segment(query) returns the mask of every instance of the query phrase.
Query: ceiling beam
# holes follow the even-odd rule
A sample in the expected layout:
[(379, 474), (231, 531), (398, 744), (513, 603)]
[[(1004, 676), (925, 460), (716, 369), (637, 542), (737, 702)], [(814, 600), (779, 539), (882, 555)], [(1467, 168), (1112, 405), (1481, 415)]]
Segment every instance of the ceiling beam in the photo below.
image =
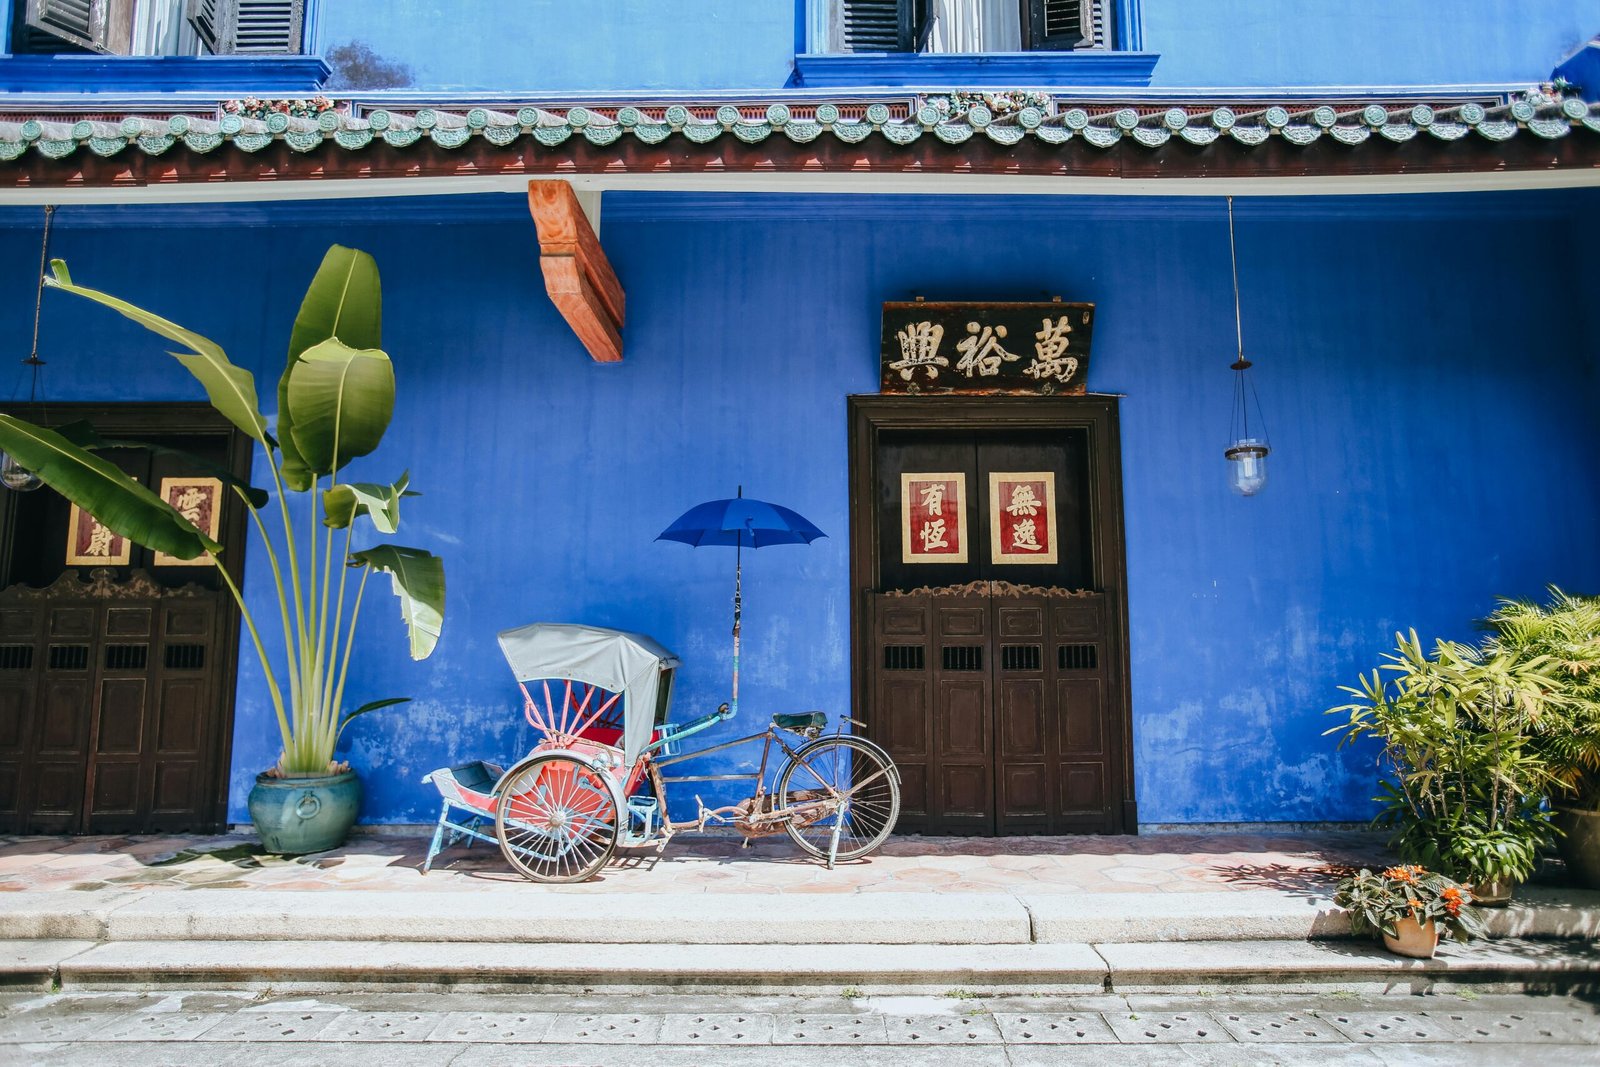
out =
[(625, 295), (576, 192), (566, 180), (532, 180), (528, 184), (529, 206), (539, 240), (541, 269), (550, 298), (596, 362), (616, 362), (622, 359), (621, 329), (625, 318)]

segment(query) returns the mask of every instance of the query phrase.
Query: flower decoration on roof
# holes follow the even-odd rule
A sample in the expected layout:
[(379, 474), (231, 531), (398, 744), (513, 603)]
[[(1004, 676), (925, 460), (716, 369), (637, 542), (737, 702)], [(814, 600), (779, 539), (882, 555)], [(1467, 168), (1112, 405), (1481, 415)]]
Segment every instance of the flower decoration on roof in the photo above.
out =
[(225, 101), (221, 106), (222, 113), (264, 121), (274, 114), (281, 114), (293, 117), (315, 119), (323, 113), (338, 110), (338, 105), (328, 97), (319, 95), (308, 99), (285, 99), (275, 100), (250, 97)]
[(1051, 93), (1035, 90), (978, 90), (974, 91), (953, 91), (947, 94), (928, 97), (927, 104), (939, 111), (942, 118), (957, 119), (964, 117), (976, 106), (986, 107), (992, 115), (998, 116), (1014, 114), (1027, 107), (1032, 107), (1044, 112), (1050, 110), (1053, 103)]
[(1527, 102), (1536, 106), (1560, 105), (1564, 99), (1581, 97), (1582, 87), (1574, 84), (1563, 77), (1558, 76), (1551, 81), (1534, 86), (1524, 91), (1522, 99)]

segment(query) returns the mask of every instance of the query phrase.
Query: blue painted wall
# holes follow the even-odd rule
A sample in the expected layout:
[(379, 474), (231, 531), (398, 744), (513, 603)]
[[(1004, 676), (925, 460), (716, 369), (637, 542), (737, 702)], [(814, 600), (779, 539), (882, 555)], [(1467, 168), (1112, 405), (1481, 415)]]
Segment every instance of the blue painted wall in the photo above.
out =
[[(367, 777), (366, 821), (425, 822), (437, 812), (421, 774), (462, 757), (513, 758), (531, 742), (493, 633), (526, 620), (563, 619), (644, 629), (684, 655), (678, 714), (702, 713), (726, 697), (732, 557), (651, 540), (687, 504), (745, 489), (800, 509), (832, 536), (810, 546), (766, 549), (746, 559), (745, 723), (754, 727), (768, 710), (845, 709), (848, 691), (845, 395), (875, 389), (879, 301), (910, 296), (1032, 299), (1045, 292), (1100, 304), (1090, 388), (1122, 394), (1138, 794), (1144, 822), (1349, 819), (1367, 815), (1373, 772), (1365, 757), (1334, 752), (1322, 712), (1402, 627), (1464, 638), (1496, 594), (1533, 594), (1547, 581), (1600, 590), (1597, 382), (1599, 324), (1572, 294), (1593, 290), (1599, 197), (1588, 193), (1239, 203), (1245, 329), (1274, 443), (1268, 492), (1248, 501), (1226, 492), (1223, 465), (1233, 341), (1223, 209), (1219, 201), (925, 198), (712, 200), (607, 194), (603, 238), (628, 293), (627, 357), (619, 367), (592, 364), (544, 297), (529, 228), (514, 197), (469, 200), (460, 219), (376, 215), (345, 204), (229, 209), (237, 228), (214, 229), (215, 209), (62, 209), (55, 246), (81, 280), (147, 305), (214, 337), (267, 381), (275, 380), (298, 294), (331, 239), (371, 250), (385, 273), (386, 338), (397, 367), (400, 395), (390, 442), (355, 473), (384, 481), (408, 467), (423, 497), (410, 501), (399, 540), (445, 554), (451, 579), (446, 633), (433, 660), (410, 663), (387, 591), (370, 599), (351, 699), (414, 694), (408, 710), (365, 717), (351, 732), (350, 757)], [(199, 391), (156, 341), (112, 313), (47, 293), (43, 333), (51, 396), (60, 399), (195, 398)], [(241, 673), (233, 794), (236, 820), (253, 774), (276, 756), (276, 736), (252, 654)], [(1, 312), (26, 318), (37, 215), (0, 212)], [(266, 612), (264, 555), (254, 553), (248, 589)]]
[[(516, 91), (667, 89), (776, 89), (787, 81), (797, 35), (796, 0), (614, 0), (480, 0), (466, 16), (456, 6), (423, 0), (321, 0), (315, 37), (318, 52), (360, 41), (376, 56), (409, 72), (400, 82), (425, 90), (472, 89)], [(1154, 84), (1175, 87), (1533, 83), (1548, 77), (1556, 62), (1600, 29), (1600, 8), (1594, 0), (1462, 0), (1443, 6), (1432, 0), (1142, 0), (1144, 48), (1161, 55)]]
[(1456, 0), (1445, 5), (1433, 0), (1269, 0), (1141, 0), (1145, 48), (1162, 54), (1152, 83), (1158, 86), (1336, 86), (1474, 83), (1533, 83), (1546, 79), (1561, 58), (1600, 31), (1600, 4), (1593, 0)]
[(532, 91), (630, 89), (711, 89), (727, 87), (780, 87), (787, 81), (795, 49), (795, 0), (540, 0), (477, 0), (466, 7), (429, 0), (320, 0), (315, 42), (318, 52), (359, 41), (381, 58), (411, 70), (410, 84), (418, 88)]

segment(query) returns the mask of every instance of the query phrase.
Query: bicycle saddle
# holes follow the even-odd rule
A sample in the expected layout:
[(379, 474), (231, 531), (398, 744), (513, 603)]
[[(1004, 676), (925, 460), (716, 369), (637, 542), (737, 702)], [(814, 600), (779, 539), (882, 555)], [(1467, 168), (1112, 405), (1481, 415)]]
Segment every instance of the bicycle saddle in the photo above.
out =
[(819, 711), (814, 712), (783, 714), (774, 714), (772, 718), (773, 725), (781, 729), (799, 732), (809, 729), (820, 729), (825, 726), (827, 719), (826, 713)]

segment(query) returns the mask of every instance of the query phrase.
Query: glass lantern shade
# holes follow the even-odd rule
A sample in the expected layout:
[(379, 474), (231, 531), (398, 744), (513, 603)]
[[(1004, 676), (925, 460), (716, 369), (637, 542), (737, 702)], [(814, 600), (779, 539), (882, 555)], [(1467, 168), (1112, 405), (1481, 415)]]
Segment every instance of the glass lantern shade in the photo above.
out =
[(1269, 450), (1264, 441), (1254, 438), (1241, 438), (1224, 451), (1229, 464), (1229, 483), (1232, 490), (1242, 496), (1253, 496), (1265, 486), (1267, 478), (1266, 460)]
[(13, 491), (24, 492), (38, 489), (44, 483), (37, 475), (18, 464), (9, 454), (0, 453), (0, 484)]

